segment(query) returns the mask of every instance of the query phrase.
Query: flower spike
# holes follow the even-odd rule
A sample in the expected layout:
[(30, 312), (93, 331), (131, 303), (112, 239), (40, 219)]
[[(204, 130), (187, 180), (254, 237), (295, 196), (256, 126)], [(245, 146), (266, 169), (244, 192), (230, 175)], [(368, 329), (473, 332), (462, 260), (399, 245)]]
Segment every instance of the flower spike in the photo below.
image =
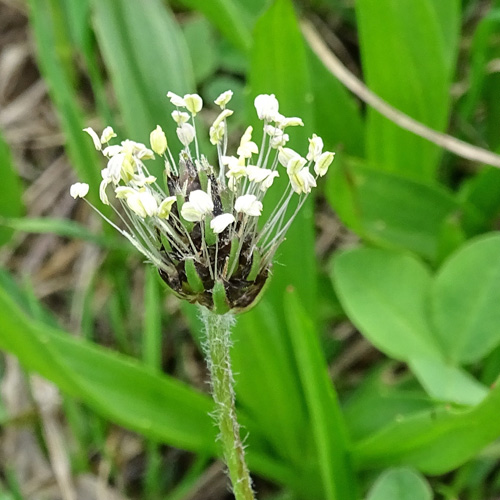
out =
[[(100, 136), (91, 128), (84, 129), (90, 136), (95, 147), (106, 159), (99, 191), (101, 202), (118, 210), (127, 230), (115, 227), (157, 267), (162, 278), (179, 297), (198, 303), (217, 313), (228, 310), (241, 311), (251, 307), (258, 299), (269, 277), (274, 255), (292, 221), (317, 183), (318, 177), (325, 175), (334, 158), (334, 153), (323, 150), (323, 140), (314, 134), (309, 141), (306, 158), (286, 145), (289, 139), (285, 129), (304, 125), (299, 117), (286, 118), (279, 111), (279, 102), (272, 93), (255, 97), (255, 108), (262, 125), (261, 145), (252, 139), (253, 127), (247, 127), (235, 152), (228, 152), (228, 124), (234, 112), (226, 107), (234, 94), (229, 89), (214, 100), (220, 110), (210, 129), (209, 137), (217, 152), (217, 161), (213, 164), (199, 151), (196, 118), (203, 108), (202, 98), (196, 94), (187, 94), (182, 97), (169, 91), (167, 95), (173, 105), (172, 117), (177, 125), (177, 136), (182, 146), (180, 156), (175, 160), (160, 124), (150, 134), (150, 149), (143, 144), (129, 140), (114, 144), (109, 143), (116, 135), (111, 127), (106, 127)], [(289, 179), (278, 204), (262, 222), (265, 195), (281, 172)], [(159, 155), (164, 163), (164, 185), (151, 175), (145, 163)], [(75, 198), (84, 198), (90, 189), (87, 184), (75, 183), (69, 193)]]

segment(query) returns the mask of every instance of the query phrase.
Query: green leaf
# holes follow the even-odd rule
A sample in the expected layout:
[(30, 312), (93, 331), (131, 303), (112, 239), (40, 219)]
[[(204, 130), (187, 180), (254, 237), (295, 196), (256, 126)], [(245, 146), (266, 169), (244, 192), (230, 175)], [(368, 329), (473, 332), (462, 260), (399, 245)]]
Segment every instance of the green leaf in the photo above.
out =
[(463, 184), (460, 189), (460, 197), (465, 203), (469, 203), (476, 208), (482, 216), (483, 222), (482, 226), (477, 227), (478, 230), (484, 230), (492, 224), (500, 212), (500, 198), (498, 194), (500, 191), (500, 169), (493, 167), (484, 167), (473, 177)]
[(437, 274), (431, 293), (432, 317), (438, 339), (447, 358), (452, 364), (463, 363), (472, 363), (482, 358), (500, 343), (500, 310), (498, 306), (500, 302), (500, 233), (491, 233), (474, 240), (463, 247), (449, 258)]
[(0, 226), (8, 227), (18, 231), (41, 234), (49, 233), (64, 237), (80, 239), (87, 241), (92, 242), (104, 247), (116, 249), (132, 248), (127, 239), (98, 234), (94, 233), (85, 226), (79, 223), (69, 219), (45, 218), (32, 218), (26, 217), (24, 218), (14, 218), (0, 219)]
[(409, 363), (412, 371), (430, 396), (439, 401), (473, 406), (481, 402), (486, 396), (488, 392), (487, 388), (475, 379), (467, 372), (457, 367), (445, 364), (442, 360), (428, 358), (412, 357)]
[[(275, 0), (271, 6), (257, 22), (254, 33), (254, 43), (251, 53), (251, 67), (249, 76), (250, 90), (251, 116), (254, 117), (253, 100), (258, 93), (275, 94), (280, 103), (280, 112), (288, 116), (300, 116), (303, 120), (306, 127), (296, 127), (290, 131), (291, 146), (306, 153), (308, 145), (307, 139), (312, 134), (312, 112), (309, 99), (312, 94), (307, 63), (306, 51), (291, 0)], [(281, 309), (283, 291), (290, 284), (294, 286), (305, 302), (309, 311), (315, 311), (317, 305), (316, 296), (317, 283), (314, 250), (314, 227), (312, 211), (312, 200), (308, 201), (298, 215), (287, 233), (286, 240), (279, 248), (275, 260), (281, 264), (273, 269), (272, 283), (266, 293), (268, 297), (272, 297), (276, 307)], [(278, 202), (289, 181), (286, 175), (281, 175), (267, 194), (263, 212), (268, 215)], [(261, 128), (261, 122), (257, 128), (254, 127), (257, 138)], [(298, 272), (297, 263), (301, 264)]]
[(441, 187), (428, 185), (393, 174), (378, 171), (363, 164), (341, 156), (334, 164), (327, 181), (327, 196), (331, 204), (338, 213), (344, 223), (364, 238), (378, 245), (393, 248), (403, 248), (408, 249), (432, 261), (438, 256), (441, 232), (447, 218), (459, 209), (459, 205), (450, 192)]
[(0, 288), (0, 347), (17, 356), (26, 369), (36, 371), (56, 384), (67, 394), (82, 399), (99, 413), (146, 436), (190, 450), (213, 452), (215, 448), (213, 424), (208, 414), (213, 407), (210, 399), (170, 377), (157, 375), (134, 360), (75, 338), (48, 326), (28, 319), (14, 303), (4, 290)]
[(490, 11), (477, 25), (472, 41), (470, 52), (471, 59), (470, 64), (469, 89), (459, 107), (460, 114), (464, 120), (470, 120), (471, 116), (475, 109), (481, 96), (488, 73), (485, 67), (494, 55), (490, 52), (491, 37), (497, 33), (500, 22), (500, 9), (496, 8)]
[[(67, 151), (80, 180), (88, 183), (92, 186), (99, 185), (101, 178), (99, 172), (97, 156), (91, 141), (87, 135), (81, 131), (84, 127), (83, 114), (75, 88), (74, 78), (73, 55), (69, 49), (70, 45), (66, 22), (63, 11), (57, 2), (42, 0), (30, 0), (30, 21), (34, 34), (40, 68), (48, 87), (51, 98), (56, 107), (66, 141)], [(98, 198), (97, 190), (91, 190), (89, 194), (89, 200), (97, 202)]]
[(373, 373), (369, 373), (357, 387), (354, 392), (348, 399), (343, 406), (344, 417), (349, 430), (349, 434), (353, 440), (358, 441), (370, 435), (374, 434), (395, 419), (435, 407), (435, 403), (426, 395), (413, 378), (406, 377), (402, 380), (395, 378), (394, 372), (397, 367), (395, 362), (391, 362), (375, 369)]
[(377, 480), (370, 491), (366, 500), (432, 500), (433, 496), (432, 492), (426, 480), (418, 473), (409, 468), (396, 468), (384, 472)]
[[(0, 162), (2, 174), (2, 187), (0, 199), (0, 217), (15, 217), (20, 216), (23, 210), (23, 205), (21, 197), (22, 193), (22, 186), (16, 170), (13, 161), (9, 148), (2, 135), (0, 133)], [(8, 242), (13, 234), (12, 228), (4, 227), (0, 224), (0, 246)]]
[(144, 290), (143, 352), (142, 352), (144, 363), (152, 370), (161, 374), (162, 366), (162, 310), (161, 305), (162, 301), (161, 296), (160, 279), (157, 270), (152, 266), (146, 267), (146, 276)]
[(296, 373), (285, 325), (279, 322), (277, 313), (267, 299), (264, 297), (258, 306), (237, 318), (237, 327), (234, 332), (234, 345), (232, 351), (234, 370), (237, 375), (236, 386), (237, 400), (248, 412), (272, 445), (275, 453), (296, 466), (301, 466), (304, 455), (304, 430), (307, 425), (307, 416), (299, 379)]
[[(99, 44), (116, 93), (117, 100), (129, 135), (133, 139), (148, 144), (149, 134), (157, 124), (171, 124), (169, 116), (173, 108), (166, 96), (168, 90), (184, 95), (195, 89), (191, 63), (188, 50), (180, 28), (166, 5), (160, 0), (145, 0), (141, 2), (131, 2), (127, 0), (93, 0), (93, 18)], [(164, 126), (165, 132), (171, 144), (178, 144), (174, 126)], [(152, 169), (158, 174), (164, 166), (159, 161)]]
[(311, 79), (312, 93), (313, 91), (314, 132), (323, 138), (326, 150), (335, 150), (339, 148), (351, 155), (362, 156), (364, 152), (364, 125), (358, 105), (346, 89), (325, 67), (315, 54), (308, 48), (307, 52), (309, 63), (310, 73), (315, 76)]
[(342, 304), (349, 317), (364, 335), (378, 348), (392, 358), (406, 361), (415, 356), (440, 357), (440, 352), (427, 321), (427, 296), (431, 281), (431, 277), (426, 267), (416, 259), (408, 255), (378, 249), (360, 248), (340, 254), (334, 259), (332, 279)]
[(287, 294), (285, 301), (286, 316), (297, 365), (311, 420), (311, 433), (316, 446), (318, 463), (323, 483), (325, 500), (345, 500), (358, 498), (356, 490), (356, 480), (353, 474), (347, 450), (349, 444), (345, 424), (334, 388), (329, 378), (327, 368), (313, 323), (306, 314), (297, 293), (293, 292)]
[(461, 465), (481, 451), (485, 446), (497, 439), (500, 435), (500, 423), (498, 416), (500, 405), (500, 385), (496, 384), (482, 403), (470, 409), (464, 410), (454, 409), (448, 405), (441, 408), (423, 412), (409, 417), (402, 417), (397, 418), (376, 434), (356, 444), (353, 451), (358, 467), (370, 469), (403, 464), (411, 465), (428, 474), (442, 474), (450, 471)]
[(251, 34), (246, 11), (241, 8), (237, 3), (232, 0), (180, 0), (182, 4), (205, 15), (208, 20), (211, 21), (214, 26), (218, 28), (223, 35), (237, 47), (244, 51), (248, 51), (251, 45)]
[[(440, 8), (434, 8), (435, 0), (358, 0), (356, 7), (364, 75), (368, 87), (389, 103), (414, 118), (439, 131), (446, 130), (450, 105), (450, 86), (454, 65), (452, 58), (457, 42), (456, 16), (458, 0), (442, 2)], [(426, 181), (434, 181), (442, 150), (433, 144), (399, 127), (370, 108), (368, 112), (366, 127), (367, 158), (386, 171), (396, 172), (406, 177)], [(445, 36), (451, 36), (451, 40), (445, 44)], [(445, 27), (451, 21), (451, 27)]]
[(216, 71), (218, 62), (218, 56), (216, 44), (212, 26), (206, 19), (200, 16), (196, 16), (191, 19), (182, 26), (183, 31), (186, 42), (189, 49), (193, 66), (194, 77), (197, 84), (202, 82)]

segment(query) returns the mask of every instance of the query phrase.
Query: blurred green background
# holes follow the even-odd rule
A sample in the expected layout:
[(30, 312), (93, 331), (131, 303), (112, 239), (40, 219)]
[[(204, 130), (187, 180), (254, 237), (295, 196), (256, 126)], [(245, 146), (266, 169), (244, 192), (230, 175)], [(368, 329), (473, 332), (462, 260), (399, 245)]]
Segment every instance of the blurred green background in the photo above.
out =
[(95, 194), (103, 164), (82, 128), (112, 125), (120, 136), (147, 143), (150, 131), (161, 124), (171, 142), (176, 141), (166, 92), (199, 92), (207, 108), (202, 118), (206, 131), (217, 112), (212, 102), (223, 90), (234, 90), (231, 122), (235, 144), (248, 124), (256, 123), (253, 99), (258, 93), (275, 93), (283, 114), (302, 117), (306, 126), (294, 134), (291, 145), (306, 155), (308, 138), (315, 131), (338, 156), (315, 196), (295, 222), (277, 256), (272, 283), (260, 305), (238, 319), (233, 350), (239, 409), (258, 498), (270, 500), (425, 500), (432, 499), (493, 500), (500, 497), (500, 387), (495, 383), (500, 371), (500, 170), (450, 153), (389, 121), (350, 93), (324, 65), (301, 34), (301, 22), (308, 21), (344, 66), (385, 101), (427, 126), (496, 153), (500, 146), (500, 2), (491, 0), (174, 0), (0, 0), (0, 349), (0, 500), (39, 499), (108, 499), (220, 500), (231, 499), (215, 440), (196, 310), (176, 299), (142, 258), (86, 205), (69, 197), (69, 186), (77, 180), (90, 183)]

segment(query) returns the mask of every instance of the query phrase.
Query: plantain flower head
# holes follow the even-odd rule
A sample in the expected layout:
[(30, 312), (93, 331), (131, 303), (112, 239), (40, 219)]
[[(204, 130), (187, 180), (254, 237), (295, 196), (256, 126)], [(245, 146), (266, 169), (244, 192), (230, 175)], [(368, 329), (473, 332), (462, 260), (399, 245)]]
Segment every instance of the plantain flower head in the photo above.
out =
[[(170, 91), (167, 95), (175, 109), (172, 116), (181, 148), (178, 158), (174, 157), (162, 128), (158, 125), (150, 134), (151, 149), (140, 143), (125, 139), (118, 144), (108, 144), (116, 135), (111, 127), (106, 127), (100, 136), (91, 127), (84, 129), (107, 162), (101, 172), (102, 180), (98, 190), (101, 201), (115, 210), (124, 227), (120, 227), (102, 216), (127, 238), (158, 270), (161, 277), (178, 296), (220, 313), (245, 310), (252, 306), (260, 295), (270, 275), (274, 255), (292, 222), (317, 182), (318, 177), (325, 175), (335, 153), (323, 151), (323, 140), (315, 134), (304, 147), (306, 157), (286, 146), (289, 137), (284, 128), (304, 125), (299, 117), (286, 118), (279, 111), (279, 102), (273, 94), (257, 96), (254, 102), (258, 118), (263, 122), (260, 145), (253, 140), (253, 127), (247, 127), (235, 152), (228, 152), (228, 120), (234, 112), (227, 107), (233, 94), (229, 89), (214, 100), (220, 111), (210, 128), (209, 138), (216, 150), (215, 159), (200, 152), (196, 128), (195, 117), (202, 111), (203, 101), (197, 94), (176, 95)], [(288, 177), (280, 202), (269, 211), (266, 220), (262, 220), (266, 194), (278, 176)], [(149, 173), (147, 162), (156, 157), (162, 158), (165, 166), (163, 183)], [(85, 197), (89, 189), (88, 184), (75, 183), (69, 191), (74, 198)]]

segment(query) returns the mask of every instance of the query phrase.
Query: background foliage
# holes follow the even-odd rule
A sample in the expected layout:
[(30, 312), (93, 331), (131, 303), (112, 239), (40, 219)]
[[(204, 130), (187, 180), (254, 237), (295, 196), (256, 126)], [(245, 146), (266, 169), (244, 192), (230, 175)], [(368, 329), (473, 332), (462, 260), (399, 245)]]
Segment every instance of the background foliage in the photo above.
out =
[(185, 499), (229, 498), (220, 468), (203, 363), (198, 352), (200, 326), (194, 309), (171, 296), (152, 269), (145, 268), (133, 250), (83, 205), (70, 200), (67, 189), (76, 178), (97, 186), (101, 164), (83, 127), (111, 125), (122, 134), (144, 143), (158, 122), (175, 143), (166, 91), (200, 93), (208, 107), (206, 127), (215, 111), (210, 104), (225, 89), (233, 89), (234, 126), (241, 128), (255, 120), (252, 102), (257, 93), (276, 93), (283, 114), (303, 117), (306, 126), (294, 135), (292, 146), (304, 151), (313, 131), (338, 155), (317, 197), (299, 215), (277, 257), (272, 283), (260, 305), (238, 319), (233, 350), (240, 417), (248, 434), (248, 456), (260, 498), (271, 500), (366, 500), (493, 499), (500, 495), (499, 436), (500, 386), (495, 384), (500, 370), (500, 170), (458, 158), (397, 125), (353, 97), (319, 60), (302, 36), (300, 22), (308, 18), (345, 65), (384, 100), (426, 125), (492, 151), (500, 148), (499, 2), (478, 0), (317, 0), (313, 1), (269, 0), (64, 0), (0, 1), (0, 68), (5, 76), (0, 88), (0, 245), (0, 347), (2, 351), (0, 499), (97, 498), (103, 490), (110, 498)]

